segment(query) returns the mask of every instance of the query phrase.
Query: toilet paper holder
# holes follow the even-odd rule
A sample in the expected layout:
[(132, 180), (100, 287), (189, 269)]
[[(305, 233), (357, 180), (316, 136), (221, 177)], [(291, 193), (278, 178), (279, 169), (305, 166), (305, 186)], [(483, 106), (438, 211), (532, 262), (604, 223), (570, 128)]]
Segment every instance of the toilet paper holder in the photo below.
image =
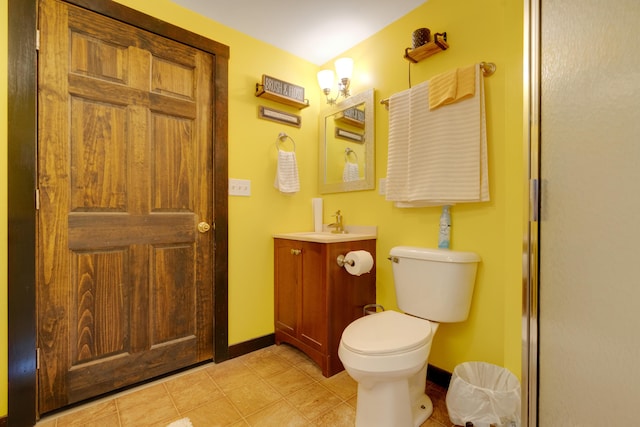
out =
[(345, 255), (339, 254), (336, 260), (336, 261), (339, 267), (343, 267), (346, 263), (347, 264), (351, 266), (354, 266), (355, 262), (354, 260), (350, 259), (346, 259)]

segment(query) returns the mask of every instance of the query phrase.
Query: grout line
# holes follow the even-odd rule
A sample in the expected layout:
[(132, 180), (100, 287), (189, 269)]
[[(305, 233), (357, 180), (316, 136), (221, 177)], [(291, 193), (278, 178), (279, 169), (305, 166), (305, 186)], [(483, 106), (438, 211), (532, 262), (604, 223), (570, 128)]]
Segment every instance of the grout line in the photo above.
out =
[(180, 417), (182, 416), (181, 412), (177, 406), (174, 398), (167, 386), (167, 381), (166, 381), (162, 383), (162, 385), (165, 391), (169, 397), (176, 412)]

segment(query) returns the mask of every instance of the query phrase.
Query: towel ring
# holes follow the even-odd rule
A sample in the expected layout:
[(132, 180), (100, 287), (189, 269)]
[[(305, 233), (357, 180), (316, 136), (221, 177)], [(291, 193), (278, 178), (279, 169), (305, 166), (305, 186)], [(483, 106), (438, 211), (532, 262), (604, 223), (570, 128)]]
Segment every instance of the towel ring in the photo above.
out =
[(296, 150), (296, 145), (294, 140), (287, 134), (283, 132), (280, 132), (277, 139), (276, 143), (276, 147), (279, 151), (280, 148), (278, 144), (280, 143), (284, 143), (287, 139), (290, 139), (293, 145), (293, 150), (291, 151), (295, 152)]
[(348, 162), (349, 160), (348, 158), (349, 154), (353, 154), (355, 156), (356, 162), (356, 164), (359, 160), (358, 159), (357, 153), (352, 149), (348, 147), (346, 148), (345, 149), (345, 154), (344, 159), (345, 157), (345, 162)]

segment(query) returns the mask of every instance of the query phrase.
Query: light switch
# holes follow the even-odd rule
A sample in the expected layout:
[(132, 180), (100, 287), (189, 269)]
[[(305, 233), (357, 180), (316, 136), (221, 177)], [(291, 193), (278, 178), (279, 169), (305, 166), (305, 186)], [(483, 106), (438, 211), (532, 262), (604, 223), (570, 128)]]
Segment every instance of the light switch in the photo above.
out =
[(229, 178), (229, 187), (228, 191), (229, 195), (236, 196), (251, 196), (251, 181), (242, 179), (233, 179)]

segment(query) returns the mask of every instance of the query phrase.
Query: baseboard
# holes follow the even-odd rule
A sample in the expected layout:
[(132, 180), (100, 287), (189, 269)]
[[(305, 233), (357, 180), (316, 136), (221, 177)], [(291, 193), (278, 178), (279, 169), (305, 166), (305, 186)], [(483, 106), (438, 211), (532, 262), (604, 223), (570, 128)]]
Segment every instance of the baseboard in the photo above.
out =
[(432, 382), (446, 389), (448, 389), (452, 374), (447, 371), (429, 364), (427, 371), (427, 379)]
[(9, 417), (5, 416), (1, 418), (0, 419), (0, 427), (8, 427), (8, 418)]
[(252, 352), (275, 344), (275, 335), (274, 333), (261, 337), (256, 338), (251, 340), (229, 346), (229, 357), (230, 359), (244, 355)]

